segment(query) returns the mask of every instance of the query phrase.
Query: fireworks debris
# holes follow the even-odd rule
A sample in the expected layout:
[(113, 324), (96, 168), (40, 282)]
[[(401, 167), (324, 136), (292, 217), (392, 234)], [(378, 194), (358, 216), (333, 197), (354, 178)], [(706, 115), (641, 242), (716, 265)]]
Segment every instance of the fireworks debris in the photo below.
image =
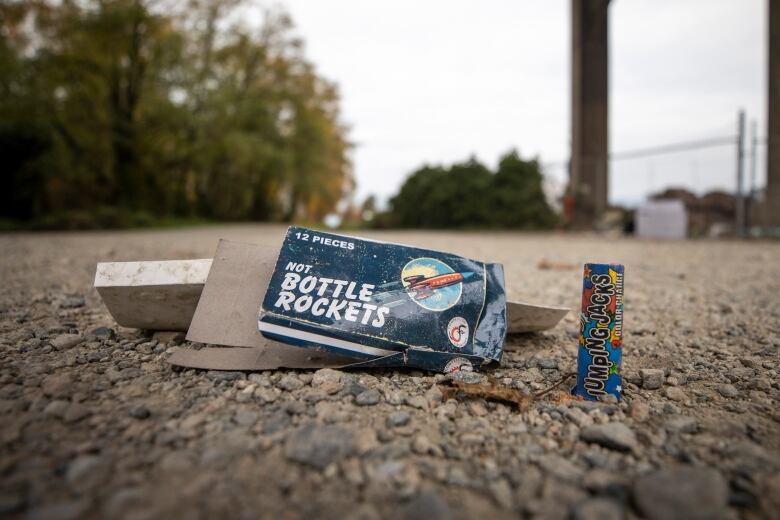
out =
[(537, 267), (540, 270), (573, 270), (578, 268), (577, 264), (554, 261), (552, 261), (545, 259), (543, 259), (538, 262)]

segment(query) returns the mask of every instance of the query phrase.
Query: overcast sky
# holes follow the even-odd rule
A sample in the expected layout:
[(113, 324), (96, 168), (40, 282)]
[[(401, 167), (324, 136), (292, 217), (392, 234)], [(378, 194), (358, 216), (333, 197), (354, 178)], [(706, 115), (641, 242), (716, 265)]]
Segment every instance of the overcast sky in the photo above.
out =
[[(358, 184), (357, 201), (372, 193), (384, 199), (396, 192), (406, 175), (424, 163), (452, 163), (474, 155), (493, 167), (499, 155), (515, 146), (525, 156), (538, 156), (548, 167), (548, 174), (563, 184), (567, 173), (559, 164), (568, 159), (570, 133), (570, 17), (568, 0), (494, 0), (478, 1), (444, 0), (369, 2), (362, 0), (286, 0), (281, 3), (289, 10), (306, 45), (306, 54), (322, 74), (340, 85), (344, 120), (352, 127), (354, 169)], [(736, 134), (736, 111), (742, 106), (758, 123), (760, 137), (766, 134), (766, 0), (613, 0), (610, 6), (610, 147), (613, 153), (663, 144)], [(612, 163), (610, 201), (633, 203), (668, 185), (682, 185), (699, 193), (716, 188), (735, 189), (735, 149), (729, 147)], [(760, 146), (759, 181), (764, 182), (764, 148)]]

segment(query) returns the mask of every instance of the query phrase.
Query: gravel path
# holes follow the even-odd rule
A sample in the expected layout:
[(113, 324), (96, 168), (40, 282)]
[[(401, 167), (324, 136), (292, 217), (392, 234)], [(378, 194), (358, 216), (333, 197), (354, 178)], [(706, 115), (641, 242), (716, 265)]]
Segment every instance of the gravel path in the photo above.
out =
[[(173, 370), (163, 361), (179, 340), (162, 341), (115, 325), (91, 285), (96, 261), (210, 257), (219, 237), (279, 245), (284, 228), (268, 226), (229, 226), (170, 231), (0, 235), (0, 514), (31, 518), (206, 518), (222, 515), (234, 518), (514, 518), (521, 517), (590, 519), (779, 518), (780, 501), (780, 243), (708, 242), (656, 243), (588, 236), (405, 232), (369, 233), (376, 237), (505, 263), (509, 297), (578, 308), (583, 261), (610, 261), (626, 263), (624, 366), (625, 398), (620, 404), (591, 404), (568, 400), (554, 391), (523, 411), (485, 400), (442, 399), (442, 375), (411, 371), (278, 371), (253, 374)], [(549, 387), (575, 368), (577, 324), (574, 312), (552, 332), (509, 338), (502, 366), (488, 374), (502, 384), (530, 393)], [(536, 267), (541, 259), (579, 265), (571, 269), (543, 270)]]

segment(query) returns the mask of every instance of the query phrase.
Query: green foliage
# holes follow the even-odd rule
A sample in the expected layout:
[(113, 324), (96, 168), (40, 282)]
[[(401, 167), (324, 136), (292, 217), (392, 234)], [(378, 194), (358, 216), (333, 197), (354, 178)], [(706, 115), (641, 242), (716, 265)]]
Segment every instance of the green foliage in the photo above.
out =
[(549, 229), (557, 223), (557, 217), (547, 202), (542, 186), (543, 178), (538, 162), (534, 160), (527, 161), (520, 158), (516, 151), (512, 151), (501, 157), (497, 172), (493, 173), (475, 159), (453, 165), (449, 168), (425, 166), (409, 176), (396, 196), (390, 200), (390, 212), (377, 218), (377, 225), (383, 227), (395, 226), (421, 228), (486, 228)]
[(559, 220), (548, 203), (543, 188), (543, 176), (537, 159), (525, 161), (513, 150), (500, 158), (498, 169), (493, 180), (492, 195), (493, 202), (491, 222), (498, 227), (507, 228), (532, 229), (543, 229), (553, 227)]
[(319, 77), (303, 56), (301, 43), (291, 35), (292, 23), (284, 13), (266, 12), (262, 28), (253, 29), (241, 23), (246, 7), (238, 0), (194, 1), (184, 5), (151, 0), (89, 0), (82, 2), (52, 2), (13, 2), (0, 4), (0, 152), (4, 156), (6, 189), (0, 195), (0, 218), (48, 227), (92, 227), (143, 224), (149, 219), (175, 218), (320, 220), (353, 187), (345, 128), (340, 122), (338, 93), (334, 85)]

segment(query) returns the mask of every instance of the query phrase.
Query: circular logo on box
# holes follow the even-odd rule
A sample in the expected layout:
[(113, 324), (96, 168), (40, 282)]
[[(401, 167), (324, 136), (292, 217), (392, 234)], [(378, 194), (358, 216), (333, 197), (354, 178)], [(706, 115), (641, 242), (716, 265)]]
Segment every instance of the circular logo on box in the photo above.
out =
[(469, 328), (465, 319), (461, 317), (454, 317), (449, 322), (447, 326), (447, 333), (449, 341), (457, 348), (461, 348), (465, 346), (468, 340), (469, 334)]
[(475, 272), (456, 272), (448, 265), (439, 259), (423, 257), (412, 260), (405, 265), (401, 273), (402, 283), (409, 297), (418, 305), (428, 310), (435, 311), (442, 311), (448, 309), (457, 303), (462, 295), (464, 281), (474, 278)]

